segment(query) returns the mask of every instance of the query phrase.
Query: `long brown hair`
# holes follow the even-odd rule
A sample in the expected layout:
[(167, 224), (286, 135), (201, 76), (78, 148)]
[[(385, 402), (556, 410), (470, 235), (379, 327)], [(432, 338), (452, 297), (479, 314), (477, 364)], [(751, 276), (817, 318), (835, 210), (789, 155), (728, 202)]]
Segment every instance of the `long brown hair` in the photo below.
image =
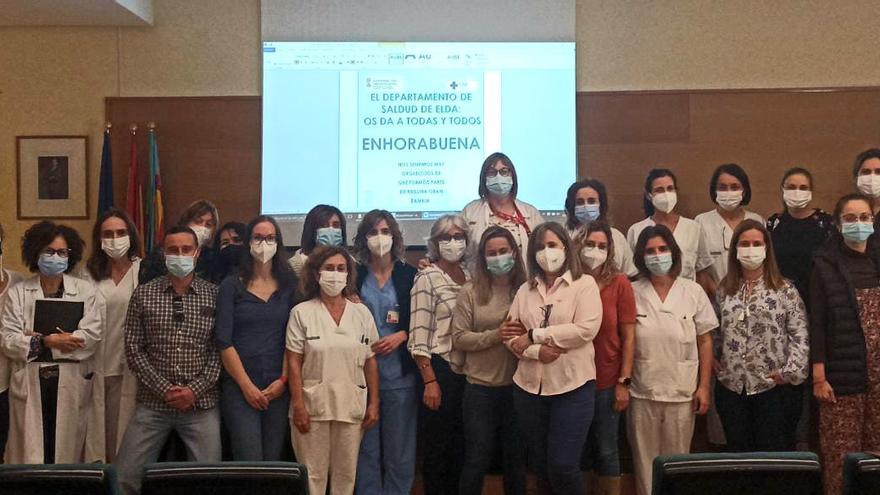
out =
[(575, 247), (579, 257), (581, 251), (586, 244), (588, 236), (592, 233), (596, 232), (600, 232), (604, 233), (607, 239), (607, 260), (595, 269), (591, 269), (583, 262), (583, 271), (593, 276), (599, 284), (603, 286), (609, 282), (620, 273), (620, 271), (613, 259), (614, 249), (613, 238), (610, 226), (606, 223), (598, 220), (591, 223), (584, 228), (579, 229), (574, 239)]
[(102, 226), (103, 222), (110, 218), (118, 218), (125, 223), (130, 242), (130, 247), (126, 254), (129, 259), (141, 256), (141, 239), (136, 227), (130, 217), (125, 211), (115, 208), (110, 208), (102, 213), (98, 218), (93, 226), (91, 238), (92, 243), (90, 256), (87, 262), (86, 267), (92, 278), (96, 281), (104, 280), (110, 277), (110, 257), (102, 250)]
[(271, 272), (279, 287), (286, 288), (296, 283), (296, 277), (291, 269), (284, 251), (284, 243), (280, 226), (272, 216), (260, 215), (248, 222), (243, 240), (243, 258), (239, 268), (239, 275), (246, 288), (253, 281), (255, 274), (254, 266), (256, 262), (250, 252), (250, 244), (253, 237), (253, 230), (258, 224), (266, 222), (272, 225), (275, 231), (276, 244), (277, 250), (271, 261)]
[(742, 234), (747, 231), (754, 230), (761, 232), (765, 244), (766, 256), (763, 266), (763, 276), (765, 286), (772, 290), (779, 290), (785, 286), (785, 280), (778, 268), (770, 234), (762, 222), (749, 219), (742, 221), (734, 232), (730, 244), (728, 255), (728, 272), (719, 285), (722, 289), (724, 294), (734, 294), (741, 288), (743, 281), (742, 267), (737, 257), (737, 244)]
[(355, 283), (356, 271), (354, 261), (346, 249), (336, 246), (317, 246), (308, 257), (302, 275), (300, 286), (303, 296), (303, 300), (310, 300), (320, 296), (320, 285), (319, 280), (321, 267), (326, 260), (336, 255), (340, 255), (346, 260), (347, 270), (347, 284), (341, 295), (345, 297), (355, 293)]
[(498, 226), (491, 226), (484, 231), (480, 241), (476, 259), (474, 276), (472, 280), (477, 303), (481, 305), (489, 304), (492, 294), (492, 275), (488, 270), (485, 254), (485, 248), (488, 241), (497, 238), (505, 238), (509, 245), (514, 259), (514, 265), (509, 273), (511, 297), (526, 280), (521, 251), (509, 230)]
[(538, 251), (538, 244), (543, 242), (544, 234), (549, 231), (554, 233), (561, 241), (566, 253), (566, 264), (561, 272), (570, 271), (572, 280), (578, 280), (583, 273), (582, 271), (579, 254), (574, 251), (571, 239), (564, 227), (561, 224), (551, 221), (540, 224), (536, 227), (529, 238), (527, 257), (528, 268), (531, 277), (530, 286), (533, 289), (537, 287), (537, 278), (543, 279), (545, 274), (543, 270), (537, 262), (536, 256)]

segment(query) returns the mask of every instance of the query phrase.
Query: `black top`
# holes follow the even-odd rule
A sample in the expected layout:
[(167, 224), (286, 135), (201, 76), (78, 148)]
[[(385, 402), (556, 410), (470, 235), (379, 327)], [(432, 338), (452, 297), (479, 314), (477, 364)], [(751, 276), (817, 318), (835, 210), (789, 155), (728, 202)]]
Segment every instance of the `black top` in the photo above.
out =
[(811, 215), (803, 219), (794, 218), (787, 212), (773, 214), (767, 221), (767, 228), (771, 235), (774, 251), (781, 274), (792, 281), (808, 308), (810, 307), (809, 286), (809, 280), (813, 264), (813, 257), (816, 252), (836, 230), (831, 215), (819, 209), (815, 209)]
[[(391, 279), (395, 288), (399, 309), (399, 317), (396, 329), (405, 331), (409, 335), (410, 327), (411, 299), (410, 295), (417, 271), (414, 267), (401, 261), (395, 261), (392, 270)], [(402, 344), (397, 350), (401, 354), (401, 358), (404, 368), (404, 372), (413, 372), (417, 371), (416, 365), (407, 348), (406, 344)], [(359, 264), (357, 268), (357, 288), (359, 292), (369, 272), (367, 265)]]

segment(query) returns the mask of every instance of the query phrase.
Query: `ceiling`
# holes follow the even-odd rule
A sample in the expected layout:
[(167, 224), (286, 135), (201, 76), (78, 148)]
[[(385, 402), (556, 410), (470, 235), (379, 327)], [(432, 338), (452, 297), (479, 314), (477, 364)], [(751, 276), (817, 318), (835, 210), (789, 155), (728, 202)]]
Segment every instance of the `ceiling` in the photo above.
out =
[(0, 0), (0, 26), (150, 26), (153, 21), (153, 0)]

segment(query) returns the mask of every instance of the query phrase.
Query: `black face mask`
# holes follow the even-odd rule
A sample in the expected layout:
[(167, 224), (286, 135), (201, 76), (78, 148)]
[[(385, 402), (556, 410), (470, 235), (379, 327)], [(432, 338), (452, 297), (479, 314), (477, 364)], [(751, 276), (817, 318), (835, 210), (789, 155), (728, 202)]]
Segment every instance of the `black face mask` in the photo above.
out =
[(220, 250), (219, 255), (220, 263), (224, 266), (238, 266), (243, 252), (243, 246), (230, 244)]

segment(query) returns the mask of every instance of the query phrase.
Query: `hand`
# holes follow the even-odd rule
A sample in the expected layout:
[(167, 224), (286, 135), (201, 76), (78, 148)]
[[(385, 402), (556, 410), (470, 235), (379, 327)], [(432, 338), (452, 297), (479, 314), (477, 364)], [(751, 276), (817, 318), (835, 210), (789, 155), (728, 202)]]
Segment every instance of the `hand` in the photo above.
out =
[(615, 399), (613, 407), (614, 411), (621, 412), (627, 409), (630, 399), (630, 394), (629, 389), (624, 385), (619, 383), (615, 385)]
[(693, 411), (699, 415), (703, 415), (707, 413), (710, 405), (710, 393), (708, 387), (699, 386), (696, 391), (693, 398)]
[(423, 402), (428, 409), (436, 411), (440, 408), (442, 394), (438, 383), (435, 381), (424, 386)]
[(381, 338), (372, 345), (371, 348), (373, 352), (381, 356), (387, 355), (394, 351), (407, 340), (407, 335), (405, 331), (400, 331)]
[(193, 392), (190, 388), (176, 386), (169, 389), (165, 396), (165, 403), (171, 407), (180, 411), (187, 411), (195, 407), (195, 397)]
[(421, 271), (431, 266), (432, 266), (432, 264), (430, 260), (426, 258), (421, 258), (418, 262), (418, 270)]
[(558, 347), (546, 344), (542, 344), (539, 350), (539, 354), (538, 358), (541, 363), (546, 364), (552, 363), (562, 355), (566, 353), (565, 349), (558, 348)]
[(278, 380), (274, 380), (271, 384), (261, 391), (261, 393), (267, 400), (267, 408), (268, 406), (268, 402), (274, 400), (283, 395), (286, 388), (285, 384)]
[(43, 338), (43, 345), (49, 348), (58, 350), (64, 353), (69, 353), (82, 348), (85, 346), (84, 339), (75, 336), (71, 333), (60, 331), (59, 333), (51, 334)]
[(532, 343), (529, 339), (527, 335), (521, 335), (510, 341), (510, 347), (516, 354), (521, 355)]
[(362, 422), (362, 429), (370, 429), (378, 423), (379, 419), (379, 405), (378, 400), (374, 402), (370, 402), (367, 407), (365, 416)]
[(520, 336), (528, 332), (527, 330), (520, 320), (513, 320), (509, 315), (508, 318), (504, 320), (498, 330), (502, 341), (506, 341)]
[(772, 372), (768, 378), (773, 380), (773, 382), (777, 385), (783, 385), (787, 383), (786, 381), (779, 372)]
[(295, 404), (293, 408), (293, 421), (295, 426), (300, 433), (305, 434), (310, 431), (310, 418), (303, 404)]
[(826, 403), (837, 403), (833, 388), (827, 380), (822, 381), (813, 383), (813, 395), (818, 401)]
[(248, 382), (245, 386), (241, 387), (242, 393), (247, 403), (254, 409), (260, 411), (268, 409), (269, 399), (265, 397), (262, 391), (255, 386), (252, 382)]

